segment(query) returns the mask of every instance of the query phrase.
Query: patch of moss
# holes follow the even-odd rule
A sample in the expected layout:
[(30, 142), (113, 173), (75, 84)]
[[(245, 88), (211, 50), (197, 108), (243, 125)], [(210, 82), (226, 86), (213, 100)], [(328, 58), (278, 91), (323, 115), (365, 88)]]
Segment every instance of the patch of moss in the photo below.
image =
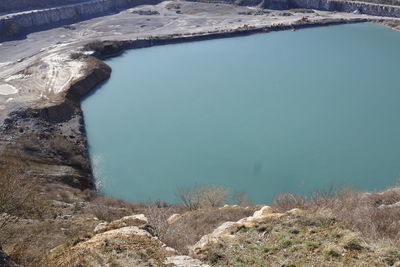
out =
[(306, 241), (304, 244), (306, 248), (311, 249), (315, 249), (319, 247), (319, 246), (318, 244), (314, 242)]
[(325, 251), (324, 250), (323, 256), (326, 258), (336, 258), (340, 257), (339, 251), (338, 253), (335, 249), (331, 248), (329, 249)]
[(384, 263), (390, 266), (393, 266), (396, 262), (400, 261), (400, 252), (395, 250), (389, 250), (384, 254), (383, 259), (382, 259)]
[(280, 242), (279, 247), (280, 249), (284, 249), (290, 247), (292, 245), (292, 241), (290, 240), (284, 240)]

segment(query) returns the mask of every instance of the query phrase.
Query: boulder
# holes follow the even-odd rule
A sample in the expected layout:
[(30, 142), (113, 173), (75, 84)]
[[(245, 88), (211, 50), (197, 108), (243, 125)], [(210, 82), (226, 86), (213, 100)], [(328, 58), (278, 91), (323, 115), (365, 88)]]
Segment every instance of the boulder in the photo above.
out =
[(211, 267), (208, 265), (203, 263), (199, 260), (198, 259), (194, 259), (188, 256), (173, 256), (171, 257), (167, 257), (165, 262), (163, 263), (167, 264), (171, 264), (172, 266), (181, 267)]
[(91, 266), (95, 267), (106, 266), (165, 266), (167, 263), (170, 266), (207, 267), (201, 261), (185, 256), (180, 256), (175, 250), (170, 248), (163, 243), (149, 231), (148, 219), (142, 214), (123, 217), (123, 218), (113, 221), (105, 225), (98, 225), (93, 233), (88, 233), (82, 237), (78, 237), (51, 250), (46, 260), (49, 266), (65, 267), (74, 266)]

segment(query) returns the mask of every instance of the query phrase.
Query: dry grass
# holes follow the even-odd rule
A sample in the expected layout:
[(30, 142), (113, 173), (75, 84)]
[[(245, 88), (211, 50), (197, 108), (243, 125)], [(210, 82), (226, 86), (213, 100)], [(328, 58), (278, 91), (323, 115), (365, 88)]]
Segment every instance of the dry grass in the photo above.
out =
[(37, 186), (24, 171), (24, 166), (10, 157), (2, 157), (0, 164), (0, 244), (4, 242), (4, 236), (3, 234), (6, 228), (12, 223), (16, 223), (19, 219), (30, 218), (41, 218), (45, 211), (40, 198), (34, 193)]
[(149, 220), (150, 225), (154, 227), (156, 233), (164, 243), (184, 254), (188, 253), (188, 247), (194, 245), (202, 236), (211, 232), (223, 223), (229, 221), (236, 221), (242, 218), (252, 215), (257, 208), (256, 207), (248, 208), (233, 207), (220, 209), (216, 208), (211, 208), (201, 209), (184, 213), (177, 221), (171, 224), (168, 224), (167, 219), (173, 214), (177, 212), (176, 208), (171, 207), (165, 208), (157, 208), (151, 207), (146, 214)]
[(389, 247), (378, 246), (365, 242), (362, 237), (347, 229), (346, 225), (338, 220), (325, 214), (305, 213), (304, 214), (284, 216), (279, 218), (273, 217), (261, 221), (253, 227), (239, 227), (232, 238), (222, 240), (212, 245), (206, 253), (198, 256), (212, 266), (338, 266), (377, 266), (392, 265), (400, 262), (399, 251)]
[(110, 221), (135, 213), (143, 213), (145, 205), (127, 203), (121, 200), (104, 197), (91, 190), (81, 190), (34, 175), (30, 173), (31, 166), (27, 163), (23, 163), (16, 155), (10, 156), (0, 155), (0, 227), (0, 243), (5, 251), (14, 261), (22, 266), (42, 266), (41, 261), (50, 249), (76, 237), (92, 231), (98, 225), (101, 220)]
[(276, 197), (273, 203), (273, 207), (277, 210), (284, 211), (294, 208), (298, 208), (307, 209), (313, 212), (318, 212), (322, 211), (330, 213), (337, 219), (346, 223), (347, 226), (356, 231), (361, 232), (364, 237), (374, 241), (390, 243), (400, 248), (400, 188), (395, 187), (388, 190), (376, 193), (366, 193), (346, 188), (338, 190), (331, 189), (314, 193), (311, 200), (307, 201), (305, 197), (288, 194), (283, 194)]
[[(178, 189), (177, 195), (180, 200), (181, 204), (190, 210), (195, 210), (200, 208), (215, 207), (220, 207), (227, 203), (231, 196), (231, 192), (228, 188), (218, 185), (210, 185), (208, 186), (203, 186), (183, 187)], [(233, 201), (240, 206), (250, 206), (252, 202), (251, 198), (244, 192), (238, 192), (233, 195)]]

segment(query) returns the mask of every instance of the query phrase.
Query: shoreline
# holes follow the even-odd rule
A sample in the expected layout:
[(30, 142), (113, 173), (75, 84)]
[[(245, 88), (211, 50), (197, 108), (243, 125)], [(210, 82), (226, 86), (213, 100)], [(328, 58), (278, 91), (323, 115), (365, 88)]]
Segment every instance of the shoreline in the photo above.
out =
[[(75, 42), (48, 50), (11, 64), (11, 66), (20, 66), (11, 76), (2, 78), (12, 80), (9, 85), (19, 89), (19, 97), (10, 101), (8, 96), (3, 105), (0, 98), (0, 107), (4, 105), (3, 114), (0, 118), (3, 122), (0, 126), (0, 153), (29, 163), (32, 172), (52, 181), (58, 181), (82, 189), (95, 189), (95, 182), (89, 152), (83, 113), (81, 109), (81, 99), (89, 94), (101, 83), (109, 78), (111, 74), (111, 68), (101, 60), (121, 55), (125, 51), (129, 49), (136, 49), (154, 46), (251, 35), (252, 34), (288, 30), (293, 30), (342, 24), (367, 22), (380, 23), (384, 22), (386, 18), (381, 18), (339, 14), (332, 14), (332, 17), (312, 17), (312, 19), (299, 15), (296, 20), (292, 19), (284, 23), (279, 21), (267, 24), (245, 24), (241, 22), (239, 27), (233, 25), (223, 29), (212, 27), (207, 30), (195, 32), (186, 31), (166, 34), (155, 34), (122, 40), (120, 38)], [(45, 82), (41, 82), (43, 72), (47, 73)], [(12, 71), (7, 64), (5, 74)], [(32, 89), (32, 84), (37, 88), (37, 92)], [(2, 71), (0, 66), (0, 86)], [(223, 8), (233, 8), (227, 5)], [(20, 87), (28, 86), (25, 90)], [(15, 77), (14, 81), (9, 77)]]

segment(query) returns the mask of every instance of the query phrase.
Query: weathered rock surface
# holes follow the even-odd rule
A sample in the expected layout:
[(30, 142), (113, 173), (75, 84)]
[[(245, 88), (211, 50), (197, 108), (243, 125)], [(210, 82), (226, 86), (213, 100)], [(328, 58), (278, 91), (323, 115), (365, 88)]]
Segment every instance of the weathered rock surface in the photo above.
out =
[[(86, 74), (74, 77), (72, 71), (71, 76), (58, 75), (49, 73), (48, 79), (39, 79), (47, 86), (46, 95), (41, 95), (42, 100), (38, 100), (33, 103), (25, 103), (16, 110), (12, 112), (0, 127), (0, 150), (3, 158), (17, 159), (25, 164), (29, 165), (29, 171), (38, 176), (62, 182), (81, 189), (94, 188), (94, 182), (88, 152), (88, 146), (80, 103), (80, 98), (110, 76), (111, 70), (107, 65), (93, 58), (88, 58), (81, 65), (75, 66), (79, 71)], [(26, 98), (29, 94), (29, 87), (40, 80), (31, 75), (27, 75), (26, 78), (22, 78), (17, 81), (11, 81), (22, 91), (26, 90)], [(45, 64), (32, 66), (31, 69), (40, 68)], [(65, 89), (56, 84), (61, 81)], [(54, 73), (60, 73), (57, 69), (53, 69)], [(53, 92), (54, 87), (61, 91)], [(67, 69), (67, 60), (63, 67)], [(37, 71), (37, 75), (44, 75)]]
[(52, 250), (47, 260), (50, 266), (152, 266), (169, 266), (204, 267), (209, 266), (204, 264), (200, 261), (187, 256), (178, 256), (174, 249), (169, 248), (151, 233), (151, 228), (147, 223), (147, 218), (143, 215), (131, 215), (114, 221), (107, 225), (96, 229), (93, 233), (81, 238), (77, 238), (66, 244), (57, 247)]
[(47, 1), (39, 0), (4, 0), (0, 1), (0, 12), (5, 12), (17, 10), (24, 10), (34, 8), (40, 8), (52, 6), (71, 4), (76, 3), (88, 1), (89, 0), (45, 0)]
[[(13, 39), (27, 34), (36, 31), (55, 27), (80, 21), (114, 12), (118, 12), (119, 10), (143, 4), (155, 4), (161, 2), (158, 0), (151, 0), (147, 1), (143, 0), (95, 0), (87, 1), (69, 0), (71, 1), (66, 3), (75, 3), (68, 5), (62, 4), (64, 5), (48, 8), (12, 13), (6, 15), (0, 16), (0, 41)], [(55, 1), (56, 4), (61, 1)], [(34, 4), (33, 6), (38, 6), (38, 4)]]
[(171, 264), (172, 266), (181, 267), (209, 267), (209, 265), (207, 264), (202, 263), (200, 260), (191, 258), (192, 257), (186, 256), (170, 256), (172, 257), (167, 257), (165, 263), (167, 264)]
[(203, 236), (195, 245), (191, 247), (191, 254), (201, 254), (208, 250), (211, 246), (226, 239), (231, 239), (235, 237), (235, 232), (242, 227), (252, 227), (259, 223), (267, 218), (278, 218), (286, 215), (303, 213), (300, 209), (294, 209), (289, 211), (285, 213), (278, 213), (274, 212), (272, 208), (268, 206), (264, 206), (259, 210), (255, 212), (252, 216), (244, 218), (236, 222), (226, 222), (221, 225), (217, 228), (210, 234)]
[(364, 14), (377, 16), (400, 17), (400, 6), (396, 6), (384, 5), (355, 1), (328, 0), (266, 0), (264, 3), (264, 8), (277, 9), (304, 8), (328, 11), (347, 12), (357, 12), (360, 14)]
[[(49, 4), (62, 4), (64, 5), (43, 9), (11, 13), (7, 15), (0, 16), (0, 41), (8, 40), (23, 36), (28, 33), (72, 23), (103, 15), (136, 6), (146, 4), (158, 4), (164, 0), (93, 0), (89, 1), (77, 0), (70, 0), (64, 3), (58, 0), (51, 0)], [(218, 3), (237, 4), (244, 6), (257, 6), (270, 9), (281, 9), (300, 8), (344, 12), (356, 12), (360, 14), (366, 14), (375, 16), (400, 17), (400, 6), (393, 6), (354, 1), (328, 0), (193, 0), (193, 1)], [(18, 8), (24, 5), (20, 3), (26, 3), (25, 7), (32, 8), (45, 6), (43, 2), (35, 1), (20, 0), (13, 4), (0, 6), (0, 13), (2, 9), (9, 12), (14, 8)], [(139, 15), (159, 15), (159, 11), (147, 10), (136, 11)], [(11, 0), (5, 1), (10, 2)]]

